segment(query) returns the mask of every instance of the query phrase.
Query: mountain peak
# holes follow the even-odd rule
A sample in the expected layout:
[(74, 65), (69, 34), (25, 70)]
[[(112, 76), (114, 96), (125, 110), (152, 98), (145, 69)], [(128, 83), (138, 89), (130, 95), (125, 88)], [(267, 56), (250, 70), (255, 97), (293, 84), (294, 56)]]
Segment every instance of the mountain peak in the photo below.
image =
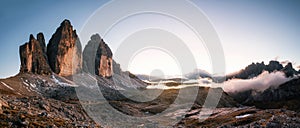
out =
[(289, 62), (289, 63), (281, 70), (285, 73), (286, 77), (291, 77), (295, 75), (295, 74), (299, 74), (298, 73), (293, 67), (292, 63)]
[(91, 40), (96, 41), (100, 41), (101, 39), (100, 35), (97, 33), (95, 34), (93, 34), (90, 38)]
[(44, 36), (42, 32), (41, 32), (37, 34), (37, 39), (41, 46), (44, 53), (46, 53), (46, 47), (45, 40)]
[(64, 19), (64, 20), (61, 24), (61, 26), (71, 26), (71, 24), (70, 20), (66, 19)]
[(106, 77), (111, 77), (113, 73), (113, 65), (112, 54), (111, 50), (105, 42), (101, 38), (99, 34), (95, 34), (91, 36), (90, 40), (84, 49), (83, 54), (83, 65), (84, 71), (101, 76)]
[(35, 40), (35, 36), (34, 38), (33, 34), (30, 34), (29, 41)]
[(82, 66), (81, 53), (82, 49), (81, 48), (81, 44), (78, 37), (76, 32), (73, 28), (70, 21), (68, 20), (64, 20), (56, 31), (52, 36), (47, 46), (47, 52), (49, 64), (54, 73), (58, 74), (62, 76), (67, 76), (75, 74), (79, 72), (80, 72)]

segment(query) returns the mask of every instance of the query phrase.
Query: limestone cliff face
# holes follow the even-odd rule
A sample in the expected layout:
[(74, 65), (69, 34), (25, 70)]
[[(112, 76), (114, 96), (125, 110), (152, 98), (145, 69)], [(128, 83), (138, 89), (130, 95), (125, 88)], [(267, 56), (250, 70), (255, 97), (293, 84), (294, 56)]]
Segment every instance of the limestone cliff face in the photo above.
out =
[(20, 46), (19, 50), (21, 65), (20, 72), (22, 73), (29, 72), (37, 74), (44, 74), (48, 75), (52, 72), (48, 64), (45, 48), (45, 44), (44, 37), (42, 33), (39, 33), (37, 36), (38, 40), (35, 39), (33, 35), (30, 35), (30, 37), (29, 42), (25, 43), (25, 44)]
[(75, 74), (80, 72), (82, 67), (81, 53), (82, 51), (81, 44), (75, 30), (73, 30), (73, 28), (69, 20), (64, 20), (61, 24), (60, 26), (52, 36), (47, 46), (47, 52), (49, 64), (53, 72), (61, 76), (67, 76)]
[(111, 77), (113, 74), (113, 63), (112, 56), (113, 56), (111, 51), (107, 44), (101, 38), (98, 34), (96, 34), (92, 36), (90, 41), (88, 43), (83, 52), (83, 59), (84, 71), (89, 72), (89, 73), (104, 77)]

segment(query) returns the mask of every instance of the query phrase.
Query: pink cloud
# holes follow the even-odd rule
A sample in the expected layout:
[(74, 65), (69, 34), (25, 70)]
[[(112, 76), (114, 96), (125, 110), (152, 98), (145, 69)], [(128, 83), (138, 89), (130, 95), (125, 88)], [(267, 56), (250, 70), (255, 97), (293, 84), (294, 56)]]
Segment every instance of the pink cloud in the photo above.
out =
[(274, 72), (270, 73), (266, 71), (254, 78), (245, 80), (241, 79), (233, 79), (225, 82), (223, 87), (224, 91), (228, 92), (243, 91), (253, 89), (259, 91), (263, 91), (269, 88), (270, 87), (275, 87), (275, 88), (284, 83), (292, 79), (293, 78), (286, 78), (283, 72), (277, 71), (279, 72)]

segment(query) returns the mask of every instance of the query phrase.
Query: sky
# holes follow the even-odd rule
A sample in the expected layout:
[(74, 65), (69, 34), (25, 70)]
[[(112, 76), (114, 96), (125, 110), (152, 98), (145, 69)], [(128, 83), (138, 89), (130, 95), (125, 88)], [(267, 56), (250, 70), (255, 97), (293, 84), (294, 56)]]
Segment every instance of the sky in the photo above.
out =
[[(288, 60), (294, 63), (296, 68), (300, 63), (299, 49), (300, 21), (300, 3), (296, 0), (289, 0), (285, 1), (277, 0), (272, 1), (262, 0), (253, 0), (249, 1), (231, 0), (223, 1), (219, 0), (205, 1), (191, 0), (195, 5), (201, 9), (203, 13), (207, 16), (214, 27), (221, 41), (224, 51), (226, 66), (226, 73), (230, 73), (243, 68), (253, 62), (259, 62), (263, 61), (267, 64), (269, 60), (276, 59), (283, 61)], [(102, 0), (80, 1), (67, 0), (63, 1), (49, 1), (31, 0), (27, 1), (9, 0), (2, 0), (0, 6), (0, 52), (0, 78), (4, 78), (18, 74), (20, 64), (18, 47), (29, 40), (29, 35), (43, 32), (47, 42), (61, 22), (65, 19), (70, 19), (74, 28), (80, 31), (89, 17), (100, 7), (107, 2)], [(134, 73), (145, 74), (150, 74), (154, 67), (158, 65), (167, 65), (160, 67), (166, 69), (164, 74), (171, 75), (176, 75), (177, 70), (169, 67), (177, 66), (175, 61), (166, 54), (156, 50), (151, 49), (137, 55), (132, 62), (128, 69)], [(197, 67), (211, 72), (211, 66), (207, 54), (198, 49), (192, 49), (197, 62)], [(146, 67), (144, 63), (143, 56), (151, 54), (159, 57), (147, 56), (148, 60), (160, 59), (154, 64)], [(105, 41), (115, 52), (114, 44), (110, 44), (114, 39), (108, 37)], [(87, 43), (84, 40), (83, 44)]]

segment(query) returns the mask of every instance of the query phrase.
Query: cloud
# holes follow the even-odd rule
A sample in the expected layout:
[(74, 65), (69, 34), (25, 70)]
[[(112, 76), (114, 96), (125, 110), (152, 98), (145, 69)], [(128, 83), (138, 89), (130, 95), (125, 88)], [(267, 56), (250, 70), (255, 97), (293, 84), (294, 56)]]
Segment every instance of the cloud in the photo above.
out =
[(269, 88), (270, 87), (275, 87), (275, 88), (284, 83), (294, 78), (286, 78), (284, 73), (279, 71), (270, 73), (266, 71), (263, 72), (263, 73), (256, 77), (255, 78), (243, 80), (244, 79), (235, 79), (229, 80), (225, 82), (223, 87), (224, 91), (229, 92), (244, 91), (252, 89), (259, 91), (263, 91)]

